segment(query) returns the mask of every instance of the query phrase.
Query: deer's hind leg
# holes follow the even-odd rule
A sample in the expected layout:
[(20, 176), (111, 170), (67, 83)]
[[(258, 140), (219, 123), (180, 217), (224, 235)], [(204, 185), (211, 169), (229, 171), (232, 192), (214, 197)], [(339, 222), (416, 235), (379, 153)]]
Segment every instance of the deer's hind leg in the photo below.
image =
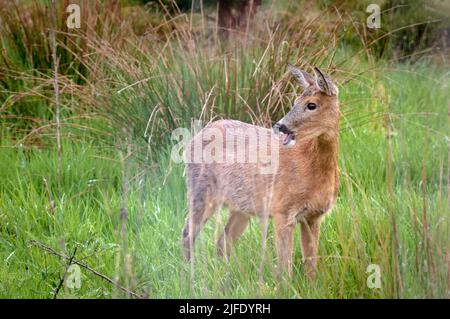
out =
[(225, 254), (228, 258), (230, 256), (232, 248), (234, 244), (237, 240), (243, 233), (247, 227), (249, 222), (250, 216), (237, 212), (230, 211), (230, 215), (224, 230), (217, 243), (217, 249), (219, 256), (224, 256)]
[(193, 254), (193, 250), (195, 241), (199, 233), (203, 227), (205, 223), (211, 216), (214, 212), (215, 206), (213, 201), (206, 190), (202, 191), (198, 191), (188, 193), (189, 209), (189, 214), (182, 233), (182, 241), (183, 251), (184, 257), (188, 260), (190, 260)]

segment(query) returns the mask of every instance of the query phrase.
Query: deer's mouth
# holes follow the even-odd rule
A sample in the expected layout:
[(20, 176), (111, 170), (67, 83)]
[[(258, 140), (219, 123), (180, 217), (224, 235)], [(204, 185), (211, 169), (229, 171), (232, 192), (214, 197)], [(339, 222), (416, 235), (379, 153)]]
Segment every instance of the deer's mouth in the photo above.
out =
[(295, 136), (294, 132), (287, 128), (286, 125), (278, 123), (276, 123), (273, 127), (276, 133), (280, 132), (284, 133), (283, 145), (293, 144), (291, 143), (295, 141)]
[(295, 136), (293, 132), (288, 132), (290, 133), (285, 133), (285, 136), (283, 141), (283, 145), (287, 145), (292, 143), (291, 142), (295, 141)]

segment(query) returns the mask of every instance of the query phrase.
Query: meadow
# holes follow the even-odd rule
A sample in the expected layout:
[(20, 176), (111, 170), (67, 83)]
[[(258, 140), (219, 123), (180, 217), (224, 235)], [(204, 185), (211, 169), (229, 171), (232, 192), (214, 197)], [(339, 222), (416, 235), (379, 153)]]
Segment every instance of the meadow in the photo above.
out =
[[(1, 67), (0, 142), (0, 298), (135, 298), (116, 285), (147, 298), (450, 298), (450, 74), (447, 59), (439, 55), (425, 55), (414, 61), (374, 57), (373, 45), (382, 34), (350, 38), (349, 33), (358, 33), (355, 21), (335, 14), (333, 10), (315, 10), (308, 17), (296, 14), (303, 4), (281, 1), (276, 5), (265, 2), (259, 10), (257, 24), (223, 42), (213, 21), (200, 12), (174, 12), (157, 5), (102, 7), (87, 12), (96, 25), (69, 34), (60, 18), (58, 37), (60, 106), (55, 103), (51, 54), (51, 35), (33, 40), (31, 30), (49, 30), (45, 14), (28, 25), (20, 19), (21, 10), (2, 20), (10, 33), (2, 32), (3, 61), (8, 61)], [(187, 214), (184, 166), (171, 161), (170, 156), (175, 141), (170, 136), (176, 127), (191, 128), (192, 119), (200, 119), (205, 123), (214, 119), (231, 118), (269, 127), (289, 110), (299, 88), (286, 69), (288, 62), (309, 70), (315, 65), (330, 73), (339, 85), (341, 114), (339, 164), (341, 180), (338, 201), (322, 225), (317, 280), (310, 282), (303, 273), (299, 228), (295, 235), (294, 274), (291, 278), (278, 278), (272, 226), (270, 222), (265, 260), (261, 261), (261, 224), (254, 218), (227, 261), (217, 257), (215, 243), (225, 224), (227, 212), (223, 211), (207, 224), (196, 244), (195, 272), (183, 261), (181, 253), (181, 232)], [(85, 264), (111, 279), (112, 283), (82, 267), (80, 288), (71, 288), (63, 283), (69, 261), (48, 253), (39, 243)], [(380, 288), (369, 287), (367, 267), (373, 264), (380, 268)], [(41, 1), (34, 1), (22, 11), (40, 15)], [(119, 13), (107, 19), (101, 15), (106, 10)], [(63, 16), (63, 4), (56, 11)]]

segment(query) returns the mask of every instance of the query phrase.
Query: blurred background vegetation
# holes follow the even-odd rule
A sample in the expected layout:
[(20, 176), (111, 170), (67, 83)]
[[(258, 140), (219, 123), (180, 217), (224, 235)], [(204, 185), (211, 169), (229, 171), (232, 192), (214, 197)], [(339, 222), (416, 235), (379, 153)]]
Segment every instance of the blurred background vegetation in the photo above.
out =
[[(114, 47), (122, 47), (133, 38), (143, 47), (151, 42), (162, 43), (173, 36), (172, 32), (187, 25), (190, 39), (199, 38), (202, 27), (216, 25), (225, 37), (231, 32), (257, 33), (262, 26), (257, 23), (268, 12), (263, 11), (254, 23), (254, 16), (261, 6), (261, 0), (199, 1), (182, 0), (178, 1), (167, 0), (93, 1), (80, 1), (82, 26), (80, 30), (68, 30), (65, 22), (68, 15), (63, 8), (78, 1), (57, 1), (57, 30), (59, 69), (65, 88), (75, 94), (80, 87), (98, 76), (98, 61), (93, 61), (91, 54), (99, 48), (100, 40)], [(339, 37), (339, 45), (357, 49), (363, 48), (366, 54), (371, 58), (411, 62), (430, 54), (442, 60), (448, 55), (450, 22), (450, 5), (445, 1), (434, 0), (430, 1), (421, 0), (405, 1), (400, 0), (378, 1), (382, 11), (382, 29), (367, 29), (365, 22), (368, 15), (365, 9), (371, 1), (277, 1), (276, 7), (282, 8), (269, 27), (286, 28), (292, 18), (299, 24), (297, 31), (293, 25), (288, 32), (305, 32), (300, 27), (320, 13), (320, 25), (308, 25), (309, 29), (321, 29), (315, 33), (314, 46), (329, 38), (330, 31)], [(30, 1), (3, 1), (0, 9), (2, 50), (0, 76), (0, 100), (3, 120), (8, 120), (12, 126), (29, 129), (52, 119), (51, 98), (52, 61), (49, 32), (50, 28), (49, 3), (42, 0)], [(176, 21), (169, 20), (177, 15)], [(266, 6), (276, 6), (267, 2)], [(335, 27), (338, 20), (339, 30)], [(247, 21), (251, 30), (247, 30)]]

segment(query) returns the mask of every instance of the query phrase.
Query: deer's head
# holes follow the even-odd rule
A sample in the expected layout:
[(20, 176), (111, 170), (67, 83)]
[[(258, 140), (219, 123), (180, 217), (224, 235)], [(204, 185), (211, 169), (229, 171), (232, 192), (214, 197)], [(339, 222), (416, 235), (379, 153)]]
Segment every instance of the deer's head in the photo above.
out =
[(338, 88), (326, 74), (316, 67), (314, 68), (315, 78), (304, 71), (288, 65), (290, 71), (300, 84), (303, 89), (303, 93), (297, 98), (291, 110), (278, 122), (273, 127), (276, 132), (280, 131), (285, 134), (283, 142), (284, 145), (291, 145), (295, 144), (295, 140), (313, 138), (323, 135), (326, 137), (333, 137), (337, 135), (338, 131), (339, 112), (338, 93)]

